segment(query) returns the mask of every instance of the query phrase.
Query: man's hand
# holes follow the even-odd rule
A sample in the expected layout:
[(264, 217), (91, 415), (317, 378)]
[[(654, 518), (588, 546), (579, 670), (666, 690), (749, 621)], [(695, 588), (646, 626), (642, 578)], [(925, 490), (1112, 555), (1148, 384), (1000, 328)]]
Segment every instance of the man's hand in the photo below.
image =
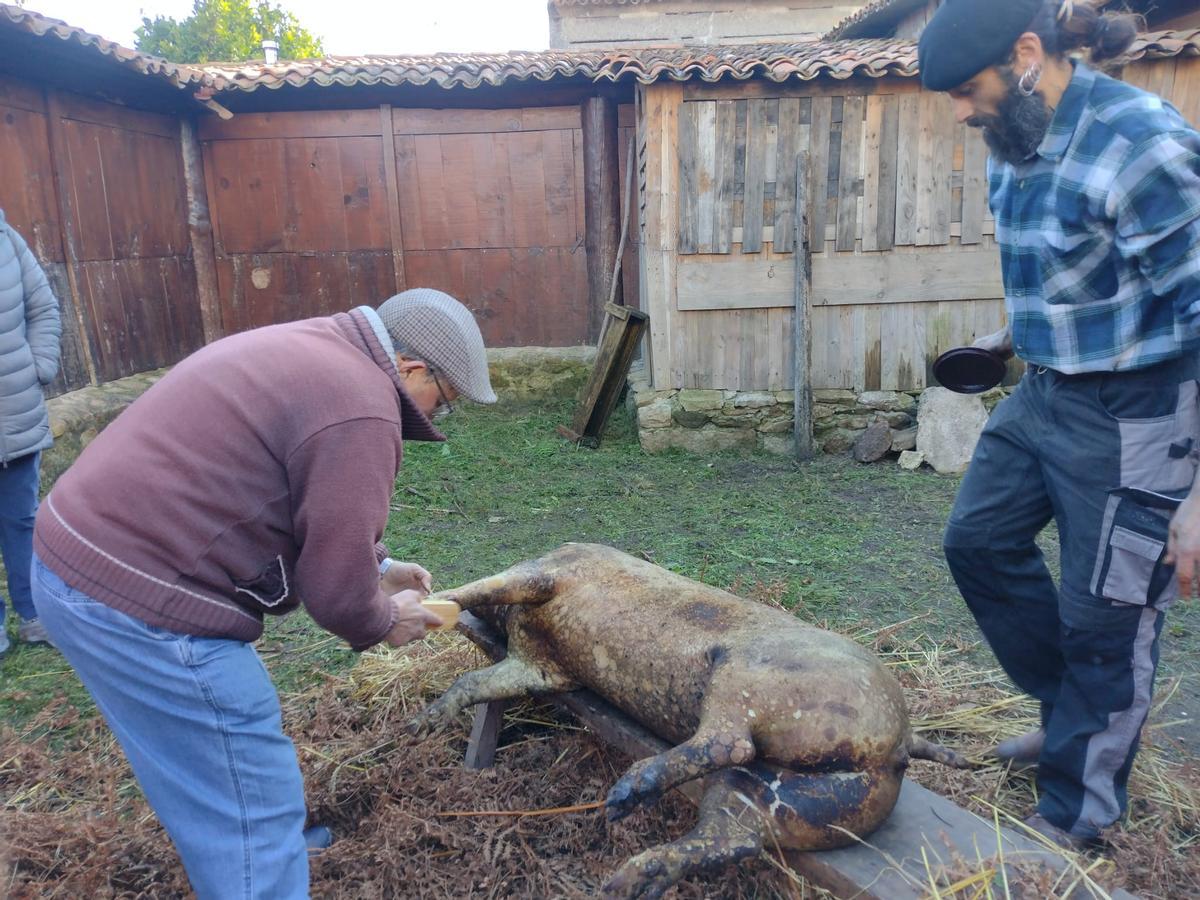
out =
[(977, 339), (972, 346), (988, 350), (1007, 360), (1014, 355), (1011, 330), (1007, 325), (1004, 329)]
[(415, 590), (404, 590), (390, 596), (396, 610), (395, 620), (391, 630), (385, 638), (385, 642), (395, 648), (424, 637), (430, 629), (436, 628), (442, 624), (441, 618), (421, 605), (422, 592)]
[(1175, 513), (1170, 524), (1167, 551), (1164, 561), (1175, 566), (1179, 589), (1179, 597), (1183, 600), (1190, 600), (1200, 588), (1200, 496), (1194, 488)]
[(403, 591), (420, 591), (423, 595), (430, 593), (432, 588), (432, 582), (430, 573), (418, 564), (394, 561), (388, 568), (386, 573), (382, 576), (380, 585), (382, 590), (390, 595)]

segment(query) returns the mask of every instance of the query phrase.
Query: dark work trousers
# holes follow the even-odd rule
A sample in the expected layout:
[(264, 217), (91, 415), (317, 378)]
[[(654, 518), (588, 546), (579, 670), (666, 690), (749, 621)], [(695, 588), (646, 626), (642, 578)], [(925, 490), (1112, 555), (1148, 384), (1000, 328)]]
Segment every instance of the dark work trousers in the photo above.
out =
[[(1200, 396), (1195, 355), (1132, 372), (1069, 376), (1032, 365), (1013, 394), (997, 407), (983, 433), (957, 497), (944, 539), (946, 556), (957, 585), (1001, 665), (1017, 685), (1040, 702), (1046, 741), (1038, 764), (1039, 812), (1052, 824), (1089, 839), (1121, 816), (1127, 804), (1126, 784), (1151, 700), (1163, 615), (1178, 591), (1174, 571), (1162, 562), (1171, 512), (1123, 489), (1136, 488), (1182, 497), (1192, 485), (1200, 452)], [(1062, 578), (1057, 590), (1034, 538), (1054, 518), (1060, 535)]]

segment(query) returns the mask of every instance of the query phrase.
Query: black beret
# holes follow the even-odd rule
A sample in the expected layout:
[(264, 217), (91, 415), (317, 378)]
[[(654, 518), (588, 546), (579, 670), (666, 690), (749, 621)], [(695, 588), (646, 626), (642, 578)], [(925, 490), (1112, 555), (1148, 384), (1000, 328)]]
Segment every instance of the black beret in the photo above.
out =
[(933, 91), (948, 91), (964, 83), (988, 67), (1004, 62), (1020, 35), (1027, 31), (1045, 0), (946, 0), (923, 31), (918, 46), (920, 75), (924, 86)]

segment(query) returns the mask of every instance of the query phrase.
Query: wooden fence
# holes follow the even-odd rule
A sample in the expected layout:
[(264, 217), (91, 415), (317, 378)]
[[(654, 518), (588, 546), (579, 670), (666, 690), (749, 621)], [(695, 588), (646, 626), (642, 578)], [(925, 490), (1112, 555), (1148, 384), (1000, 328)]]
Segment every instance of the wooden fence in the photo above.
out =
[(172, 117), (140, 112), (0, 77), (0, 201), (11, 224), (24, 236), (45, 268), (60, 301), (63, 321), (62, 371), (50, 391), (56, 393), (169, 364), (202, 344), (203, 338), (187, 229), (186, 202), (177, 123)]
[[(362, 303), (377, 303), (400, 287), (435, 287), (462, 299), (477, 314), (486, 342), (492, 346), (581, 344), (592, 340), (584, 238), (583, 171), (579, 107), (447, 110), (384, 108), (365, 110), (241, 114), (229, 121), (205, 120), (200, 129), (213, 227), (223, 327), (227, 331), (337, 311)], [(636, 302), (636, 255), (632, 247), (627, 262), (627, 302)], [(622, 134), (632, 131), (632, 117), (627, 110)]]
[[(814, 388), (914, 390), (931, 383), (930, 366), (939, 353), (1002, 327), (1005, 310), (993, 221), (987, 203), (986, 148), (978, 131), (956, 124), (946, 95), (922, 91), (911, 79), (824, 81), (790, 86), (759, 82), (723, 84), (651, 84), (640, 94), (644, 177), (644, 305), (651, 315), (651, 361), (655, 387), (774, 390), (792, 387), (794, 161), (800, 149), (808, 150), (812, 161), (812, 382)], [(1172, 99), (1194, 121), (1200, 120), (1200, 59), (1169, 59), (1130, 66), (1129, 80)]]

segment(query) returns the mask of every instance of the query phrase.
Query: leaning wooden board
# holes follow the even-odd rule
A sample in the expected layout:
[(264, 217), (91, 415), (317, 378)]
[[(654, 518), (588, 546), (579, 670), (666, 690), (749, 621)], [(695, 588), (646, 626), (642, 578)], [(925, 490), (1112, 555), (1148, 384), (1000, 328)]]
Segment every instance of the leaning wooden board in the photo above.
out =
[[(997, 856), (997, 832), (992, 824), (913, 782), (905, 780), (895, 809), (887, 822), (867, 839), (867, 843), (830, 851), (785, 853), (788, 865), (812, 883), (841, 897), (857, 900), (925, 900), (928, 881), (922, 849), (933, 872), (942, 867), (939, 859), (949, 866), (954, 855), (970, 860)], [(605, 741), (634, 758), (648, 757), (668, 749), (669, 745), (590, 691), (581, 690), (548, 697), (551, 702), (573, 714)], [(1068, 868), (1064, 857), (1007, 828), (999, 829), (1005, 859), (1014, 880), (1013, 864), (1039, 863), (1057, 873)], [(457, 628), (496, 662), (506, 656), (505, 640), (489, 625), (467, 611), (460, 614)], [(490, 760), (499, 730), (494, 720), (505, 701), (478, 706), (475, 716), (492, 721), (491, 728), (474, 728), (467, 758)], [(680, 791), (693, 802), (700, 800), (700, 785), (694, 782), (681, 786)], [(1110, 893), (1111, 900), (1138, 900), (1132, 894), (1119, 890)], [(1095, 895), (1079, 887), (1072, 898), (1091, 898)], [(481, 734), (494, 742), (491, 747), (480, 746)], [(1068, 886), (1075, 876), (1067, 874), (1061, 883)], [(1004, 889), (997, 881), (996, 894), (1002, 897)]]

